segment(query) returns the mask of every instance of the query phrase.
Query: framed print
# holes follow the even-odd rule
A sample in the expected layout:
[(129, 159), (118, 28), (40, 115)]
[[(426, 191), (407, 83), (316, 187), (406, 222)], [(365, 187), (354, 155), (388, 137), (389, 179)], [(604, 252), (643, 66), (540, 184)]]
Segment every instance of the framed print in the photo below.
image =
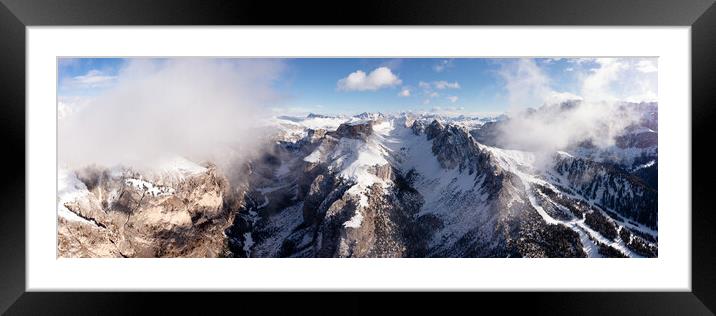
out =
[[(336, 14), (319, 15), (312, 5), (289, 5), (278, 15), (266, 4), (248, 1), (212, 4), (67, 1), (61, 4), (4, 0), (1, 12), (4, 111), (8, 158), (1, 241), (4, 252), (2, 308), (11, 314), (111, 312), (131, 313), (143, 304), (167, 306), (174, 302), (263, 300), (289, 302), (268, 305), (291, 312), (308, 300), (328, 301), (319, 308), (357, 313), (391, 302), (368, 291), (459, 291), (470, 298), (413, 292), (440, 310), (505, 301), (515, 312), (610, 314), (714, 314), (713, 212), (708, 201), (711, 175), (708, 131), (712, 111), (716, 9), (709, 0), (686, 4), (626, 2), (602, 3), (587, 1), (540, 4), (523, 2), (434, 4), (427, 2), (368, 4), (350, 12), (324, 5)], [(335, 298), (311, 298), (299, 293), (280, 298), (252, 291), (330, 291)], [(178, 305), (168, 310), (214, 313), (215, 307)]]

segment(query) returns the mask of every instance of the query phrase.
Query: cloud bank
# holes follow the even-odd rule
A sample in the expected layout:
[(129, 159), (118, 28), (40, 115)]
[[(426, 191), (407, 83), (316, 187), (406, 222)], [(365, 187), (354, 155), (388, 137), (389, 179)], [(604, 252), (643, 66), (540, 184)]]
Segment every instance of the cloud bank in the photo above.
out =
[(594, 145), (602, 148), (614, 145), (615, 137), (621, 135), (627, 127), (638, 122), (641, 116), (631, 108), (623, 106), (625, 101), (656, 101), (656, 86), (655, 59), (631, 59), (600, 58), (596, 59), (570, 59), (575, 77), (577, 94), (571, 92), (554, 90), (549, 76), (543, 68), (539, 66), (534, 59), (523, 59), (503, 65), (498, 75), (505, 81), (506, 96), (510, 105), (510, 119), (499, 126), (498, 141), (503, 146), (536, 152), (549, 153), (567, 148), (585, 140), (591, 140)]
[[(97, 96), (85, 101), (82, 106), (59, 120), (58, 125), (58, 150), (60, 163), (72, 168), (92, 164), (109, 166), (120, 165), (143, 167), (168, 155), (179, 155), (195, 161), (213, 160), (226, 154), (219, 151), (230, 148), (234, 152), (249, 151), (256, 145), (259, 134), (258, 123), (266, 114), (262, 107), (280, 97), (271, 89), (271, 84), (282, 71), (283, 65), (278, 61), (189, 59), (181, 58), (161, 61), (132, 59), (118, 74), (115, 85)], [(63, 104), (65, 109), (73, 104)]]

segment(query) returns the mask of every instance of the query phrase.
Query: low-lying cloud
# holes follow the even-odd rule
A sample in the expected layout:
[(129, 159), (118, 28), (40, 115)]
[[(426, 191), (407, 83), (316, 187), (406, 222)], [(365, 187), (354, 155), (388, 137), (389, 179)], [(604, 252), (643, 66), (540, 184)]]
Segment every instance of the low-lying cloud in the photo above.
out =
[(614, 145), (616, 137), (622, 134), (625, 128), (639, 121), (641, 115), (628, 107), (624, 107), (614, 103), (586, 103), (582, 102), (565, 105), (553, 105), (543, 107), (536, 111), (526, 112), (513, 115), (501, 125), (499, 132), (499, 143), (509, 148), (516, 148), (536, 152), (552, 153), (584, 141), (589, 141), (597, 147), (604, 148)]
[(614, 145), (615, 138), (623, 133), (626, 127), (638, 122), (642, 116), (631, 108), (622, 106), (624, 101), (656, 101), (656, 74), (651, 67), (657, 67), (654, 59), (607, 59), (573, 60), (576, 84), (578, 94), (553, 89), (550, 78), (534, 59), (525, 59), (505, 64), (499, 74), (505, 82), (506, 95), (510, 106), (509, 120), (499, 126), (497, 142), (503, 146), (536, 152), (549, 153), (567, 148), (580, 142), (589, 140), (594, 145), (602, 148)]
[[(284, 68), (280, 62), (271, 60), (191, 59), (180, 58), (160, 61), (133, 59), (118, 72), (115, 85), (96, 96), (86, 100), (77, 111), (71, 111), (58, 121), (58, 151), (60, 163), (72, 167), (94, 164), (109, 166), (120, 165), (143, 167), (169, 155), (179, 155), (195, 161), (214, 160), (227, 155), (221, 150), (228, 149), (235, 153), (247, 152), (256, 146), (259, 135), (259, 123), (268, 113), (262, 108), (279, 97), (270, 86)], [(72, 107), (72, 104), (63, 104), (63, 108)]]

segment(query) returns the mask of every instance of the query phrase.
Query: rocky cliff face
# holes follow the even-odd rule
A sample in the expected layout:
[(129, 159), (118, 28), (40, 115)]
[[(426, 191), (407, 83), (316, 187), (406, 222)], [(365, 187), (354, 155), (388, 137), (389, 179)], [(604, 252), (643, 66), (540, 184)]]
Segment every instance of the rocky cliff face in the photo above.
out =
[(144, 178), (141, 174), (129, 170), (115, 171), (91, 168), (81, 170), (67, 176), (75, 178), (75, 191), (78, 197), (71, 201), (61, 202), (65, 212), (59, 217), (58, 234), (58, 256), (63, 257), (213, 257), (221, 255), (224, 241), (223, 228), (229, 225), (229, 213), (222, 207), (227, 186), (226, 180), (212, 166), (197, 173), (182, 175), (181, 179), (170, 179), (161, 176)]

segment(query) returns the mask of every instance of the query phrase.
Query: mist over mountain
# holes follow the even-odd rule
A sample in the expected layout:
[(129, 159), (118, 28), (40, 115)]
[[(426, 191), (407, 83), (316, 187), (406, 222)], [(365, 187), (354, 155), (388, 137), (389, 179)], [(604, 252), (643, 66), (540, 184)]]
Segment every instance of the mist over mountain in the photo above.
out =
[[(75, 257), (217, 257), (658, 257), (657, 177), (658, 159), (658, 122), (656, 102), (600, 102), (571, 99), (493, 117), (478, 117), (473, 115), (443, 116), (433, 113), (364, 113), (352, 116), (314, 113), (304, 116), (279, 115), (260, 120), (239, 111), (229, 118), (207, 117), (205, 113), (174, 119), (162, 127), (186, 139), (186, 143), (162, 145), (159, 162), (147, 168), (133, 168), (131, 161), (110, 159), (132, 153), (134, 135), (111, 145), (105, 153), (99, 153), (61, 170), (58, 196), (60, 256)], [(238, 133), (251, 150), (234, 150), (222, 159), (237, 161), (221, 167), (210, 156), (194, 157), (204, 143), (212, 145), (233, 141)], [(146, 132), (148, 153), (166, 139)], [(79, 142), (99, 146), (107, 135), (100, 133), (95, 138), (82, 137)], [(89, 113), (76, 117), (101, 122), (106, 114)], [(113, 132), (122, 130), (122, 123), (108, 127)], [(202, 87), (221, 92), (221, 84)], [(187, 131), (171, 130), (198, 123)], [(215, 115), (226, 111), (218, 102)], [(157, 80), (167, 80), (159, 70)], [(100, 128), (90, 123), (88, 132)], [(80, 130), (67, 133), (77, 138)]]
[(108, 166), (125, 165), (134, 167), (153, 168), (169, 155), (178, 155), (200, 162), (209, 160), (215, 163), (224, 163), (224, 157), (235, 151), (251, 151), (260, 146), (262, 131), (259, 122), (271, 116), (269, 111), (260, 105), (279, 99), (281, 95), (271, 87), (272, 80), (281, 74), (283, 67), (280, 61), (262, 60), (217, 60), (178, 58), (159, 62), (154, 60), (133, 59), (120, 70), (111, 89), (96, 96), (80, 98), (66, 102), (60, 102), (58, 128), (58, 151), (60, 163), (70, 167), (79, 167), (90, 164), (96, 164)]

